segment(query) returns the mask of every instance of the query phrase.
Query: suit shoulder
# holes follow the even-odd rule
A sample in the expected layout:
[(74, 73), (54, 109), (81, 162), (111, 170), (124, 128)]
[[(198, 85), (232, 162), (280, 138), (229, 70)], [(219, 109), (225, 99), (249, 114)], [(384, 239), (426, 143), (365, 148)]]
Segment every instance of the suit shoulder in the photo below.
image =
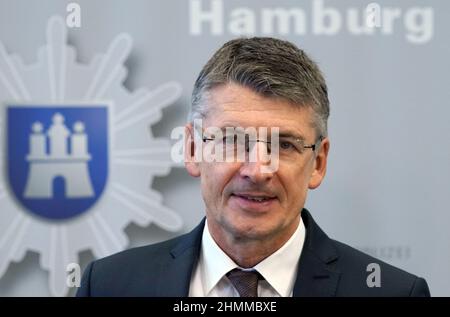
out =
[[(371, 296), (372, 294), (378, 296), (429, 296), (429, 291), (425, 280), (400, 268), (394, 266), (336, 240), (331, 240), (339, 253), (339, 259), (336, 263), (336, 267), (341, 273), (341, 287), (348, 290), (352, 289), (356, 291), (355, 296)], [(372, 284), (369, 287), (368, 279), (374, 281), (379, 277), (379, 286)]]
[[(92, 262), (85, 270), (79, 291), (79, 296), (164, 296), (184, 294), (185, 289), (179, 286), (186, 282), (190, 275), (189, 269), (193, 264), (196, 247), (200, 245), (200, 234), (203, 227), (203, 222), (191, 232), (160, 243), (129, 249)], [(192, 256), (185, 256), (182, 261), (177, 261), (177, 267), (173, 267), (174, 260), (180, 254), (187, 254)], [(170, 275), (170, 279), (161, 280), (164, 275)], [(165, 285), (169, 280), (177, 285)], [(183, 253), (187, 250), (192, 252)]]
[(169, 240), (144, 246), (128, 249), (94, 261), (96, 268), (108, 269), (109, 268), (118, 267), (122, 270), (127, 267), (131, 269), (135, 266), (140, 266), (144, 261), (148, 268), (149, 262), (147, 261), (155, 258), (162, 259), (166, 257), (170, 257), (170, 252), (185, 235), (182, 235)]
[(112, 276), (118, 284), (122, 280), (128, 279), (132, 280), (144, 276), (152, 277), (153, 273), (158, 272), (162, 263), (168, 263), (172, 258), (171, 251), (186, 235), (182, 235), (166, 241), (139, 247), (131, 248), (91, 262), (91, 275), (94, 280), (111, 280)]

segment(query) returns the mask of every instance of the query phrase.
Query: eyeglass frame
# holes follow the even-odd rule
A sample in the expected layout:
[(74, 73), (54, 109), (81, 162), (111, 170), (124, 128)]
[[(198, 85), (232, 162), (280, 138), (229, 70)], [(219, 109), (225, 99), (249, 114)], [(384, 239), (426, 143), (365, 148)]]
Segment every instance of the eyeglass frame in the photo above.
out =
[[(325, 137), (321, 135), (320, 135), (315, 143), (307, 145), (303, 145), (302, 149), (306, 149), (310, 148), (314, 153), (318, 146), (318, 142), (319, 143), (325, 139)], [(202, 140), (205, 144), (208, 141), (214, 141), (217, 139), (212, 137), (207, 137), (203, 135), (203, 130), (202, 133)], [(270, 144), (273, 142), (258, 139), (254, 140), (247, 140), (247, 138), (246, 137), (246, 142), (260, 142), (268, 144)], [(296, 137), (290, 136), (293, 140), (293, 141), (300, 142), (304, 142), (304, 139)], [(247, 148), (246, 146), (246, 151), (248, 151)], [(247, 134), (244, 135), (248, 136)]]

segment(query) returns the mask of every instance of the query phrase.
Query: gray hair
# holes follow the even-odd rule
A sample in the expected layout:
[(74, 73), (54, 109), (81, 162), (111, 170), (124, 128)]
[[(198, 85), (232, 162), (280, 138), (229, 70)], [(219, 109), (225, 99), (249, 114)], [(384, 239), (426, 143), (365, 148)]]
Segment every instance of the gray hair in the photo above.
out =
[(313, 125), (319, 135), (327, 137), (327, 122), (329, 115), (329, 103), (326, 82), (318, 66), (300, 49), (290, 42), (268, 37), (255, 37), (251, 38), (241, 38), (232, 40), (224, 44), (211, 58), (202, 69), (195, 83), (192, 94), (191, 107), (188, 120), (192, 122), (196, 119), (204, 118), (207, 113), (207, 105), (204, 99), (206, 92), (215, 87), (232, 82), (251, 89), (257, 93), (269, 97), (281, 98), (301, 107), (311, 107), (314, 114), (314, 120)]

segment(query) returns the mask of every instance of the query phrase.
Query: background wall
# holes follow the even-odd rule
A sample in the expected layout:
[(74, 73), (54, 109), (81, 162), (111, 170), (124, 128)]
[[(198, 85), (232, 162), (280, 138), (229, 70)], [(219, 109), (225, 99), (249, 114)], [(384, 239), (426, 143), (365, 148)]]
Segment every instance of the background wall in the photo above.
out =
[[(294, 42), (316, 60), (326, 76), (330, 91), (331, 113), (329, 124), (331, 148), (327, 178), (320, 188), (311, 192), (306, 206), (329, 235), (427, 279), (433, 296), (450, 296), (450, 230), (450, 115), (448, 75), (450, 70), (450, 2), (441, 0), (379, 1), (381, 8), (398, 8), (403, 13), (394, 23), (390, 34), (382, 34), (379, 29), (372, 35), (353, 35), (347, 27), (349, 7), (363, 11), (369, 1), (323, 1), (324, 5), (338, 11), (342, 19), (342, 28), (333, 35), (316, 34), (313, 29), (313, 5), (320, 5), (320, 1), (270, 1), (230, 0), (218, 1), (224, 7), (221, 15), (223, 30), (214, 35), (209, 22), (203, 23), (196, 35), (193, 8), (195, 1), (181, 0), (150, 1), (88, 0), (76, 2), (81, 6), (81, 27), (68, 30), (69, 43), (75, 47), (78, 61), (88, 63), (96, 53), (105, 51), (113, 38), (121, 32), (128, 32), (134, 40), (132, 52), (126, 63), (129, 72), (123, 85), (132, 90), (142, 87), (154, 88), (164, 82), (176, 80), (183, 86), (182, 97), (173, 105), (165, 109), (161, 121), (151, 127), (154, 136), (168, 138), (173, 128), (183, 125), (188, 111), (190, 95), (193, 83), (202, 66), (216, 49), (227, 40), (236, 37), (236, 25), (230, 26), (237, 19), (254, 14), (256, 23), (249, 35), (262, 35), (264, 30), (261, 14), (262, 8), (302, 9), (307, 21), (304, 34), (296, 34), (292, 23), (286, 35), (276, 29), (271, 34)], [(53, 0), (42, 1), (0, 0), (0, 39), (9, 53), (18, 54), (27, 63), (35, 62), (38, 48), (45, 44), (45, 30), (48, 18), (55, 14), (65, 17), (67, 1)], [(163, 195), (163, 202), (182, 217), (184, 224), (180, 232), (167, 232), (154, 224), (144, 228), (131, 223), (125, 230), (131, 247), (161, 241), (190, 230), (204, 215), (198, 180), (190, 178), (182, 168), (174, 167), (168, 176), (155, 178), (152, 187)], [(0, 278), (0, 296), (49, 296), (48, 273), (39, 267), (39, 254), (29, 251), (21, 262), (10, 264), (4, 276)], [(408, 39), (415, 36), (405, 25), (405, 14), (414, 7), (431, 9), (433, 13), (431, 36), (423, 38), (419, 45)], [(80, 262), (83, 269), (94, 255), (86, 250), (81, 253)], [(202, 11), (211, 11), (212, 0), (199, 1)], [(3, 207), (0, 199), (0, 213)]]

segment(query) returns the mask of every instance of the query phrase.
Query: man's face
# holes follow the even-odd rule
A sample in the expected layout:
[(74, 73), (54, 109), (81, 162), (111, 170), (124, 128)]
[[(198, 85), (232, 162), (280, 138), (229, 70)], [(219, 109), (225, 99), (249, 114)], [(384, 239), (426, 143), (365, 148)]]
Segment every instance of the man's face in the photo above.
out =
[[(280, 154), (277, 171), (263, 173), (261, 167), (268, 162), (263, 160), (239, 162), (186, 162), (186, 168), (192, 176), (200, 177), (202, 193), (206, 208), (206, 215), (212, 236), (227, 235), (237, 239), (263, 239), (272, 237), (283, 239), (290, 236), (295, 230), (298, 224), (300, 212), (304, 205), (308, 188), (312, 189), (319, 186), (325, 174), (327, 156), (329, 144), (326, 138), (314, 153), (311, 149), (286, 157)], [(211, 89), (207, 98), (208, 113), (203, 122), (203, 128), (213, 127), (224, 128), (228, 127), (259, 128), (279, 128), (280, 135), (289, 135), (303, 138), (306, 144), (314, 144), (318, 138), (312, 126), (312, 112), (310, 108), (299, 108), (284, 100), (260, 96), (248, 88), (235, 84), (228, 84)], [(187, 125), (188, 139), (187, 148), (191, 148), (194, 131), (192, 125)], [(266, 144), (258, 142), (254, 144), (253, 150)], [(186, 157), (192, 159), (193, 152)], [(262, 201), (257, 201), (262, 197), (266, 198)]]

